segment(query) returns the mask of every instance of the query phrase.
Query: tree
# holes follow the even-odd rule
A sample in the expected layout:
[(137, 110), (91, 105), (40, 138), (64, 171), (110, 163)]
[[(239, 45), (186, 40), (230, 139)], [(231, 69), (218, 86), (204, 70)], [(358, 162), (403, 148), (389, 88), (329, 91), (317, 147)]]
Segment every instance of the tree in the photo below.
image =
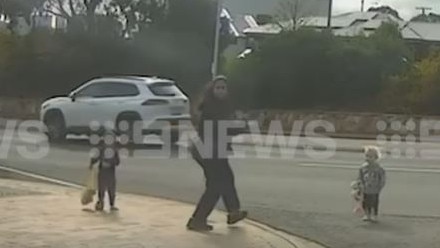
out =
[(6, 72), (10, 69), (9, 67), (11, 63), (11, 61), (14, 61), (14, 55), (18, 49), (17, 42), (17, 38), (9, 34), (5, 33), (0, 33), (0, 74), (4, 74)]
[[(51, 13), (69, 20), (69, 32), (52, 32), (48, 30), (36, 29), (21, 38), (11, 34), (0, 34), (0, 81), (2, 88), (1, 95), (15, 96), (19, 95), (38, 97), (47, 97), (58, 94), (64, 94), (82, 82), (92, 77), (109, 73), (154, 75), (174, 79), (188, 94), (194, 93), (212, 77), (210, 73), (213, 51), (216, 10), (215, 0), (171, 0), (162, 6), (163, 1), (139, 0), (124, 0), (102, 1), (98, 7), (87, 5), (81, 0), (50, 0), (38, 10), (42, 12)], [(93, 15), (93, 24), (95, 31), (91, 33), (86, 15)], [(130, 30), (125, 26), (127, 18), (133, 18), (128, 25), (138, 30)], [(132, 39), (123, 39), (121, 34), (132, 33)], [(223, 33), (228, 33), (227, 28), (222, 28)], [(86, 9), (95, 9), (94, 14)]]
[(368, 10), (368, 12), (378, 12), (386, 14), (390, 14), (397, 18), (401, 20), (403, 20), (400, 16), (398, 11), (389, 6), (380, 6), (378, 7), (370, 7)]
[(368, 37), (361, 36), (348, 39), (340, 37), (336, 37), (329, 33), (300, 28), (295, 32), (286, 32), (260, 43), (259, 50), (254, 52), (245, 59), (236, 61), (228, 71), (231, 81), (231, 86), (238, 92), (237, 99), (253, 108), (279, 108), (283, 109), (302, 108), (312, 108), (340, 110), (372, 110), (375, 106), (373, 101), (381, 91), (383, 87), (383, 82), (392, 76), (398, 75), (408, 67), (412, 60), (412, 55), (401, 37), (397, 27), (390, 24), (384, 24), (375, 34)]
[(177, 32), (186, 32), (199, 35), (205, 42), (207, 46), (212, 46), (214, 43), (215, 30), (217, 11), (217, 0), (169, 0), (168, 4), (169, 6), (166, 19), (164, 23), (161, 27), (167, 30)]
[(409, 70), (405, 71), (386, 82), (386, 87), (379, 98), (382, 105), (386, 107), (387, 110), (397, 112), (423, 114), (433, 114), (438, 115), (440, 112), (438, 108), (440, 96), (440, 51), (437, 50), (432, 52), (429, 56), (415, 63)]
[(301, 12), (303, 5), (303, 1), (301, 0), (282, 0), (279, 2), (278, 19), (281, 21), (291, 21), (292, 23), (292, 29), (295, 30), (297, 29), (298, 25), (297, 26), (300, 17), (303, 17), (301, 16)]
[(166, 20), (158, 28), (174, 33), (178, 35), (185, 33), (189, 36), (197, 36), (201, 43), (199, 48), (202, 50), (209, 49), (209, 60), (206, 61), (208, 69), (213, 60), (216, 23), (217, 9), (217, 0), (169, 0)]
[(423, 112), (433, 114), (439, 114), (440, 112), (438, 109), (440, 102), (440, 51), (436, 51), (431, 54), (425, 59), (416, 64), (413, 71), (410, 77), (416, 83), (413, 89), (410, 93), (410, 99), (413, 104), (414, 110), (419, 112)]
[(161, 23), (165, 20), (167, 8), (166, 0), (157, 0), (153, 1), (147, 0), (141, 0), (137, 1), (131, 0), (112, 0), (109, 5), (105, 7), (107, 13), (120, 21), (123, 28), (122, 35), (125, 37), (131, 37), (134, 30), (135, 31), (140, 32), (144, 29), (151, 26), (156, 24)]
[(42, 6), (45, 0), (0, 0), (0, 13), (7, 17), (10, 21), (9, 29), (12, 31), (15, 27), (18, 22), (18, 18), (23, 17), (29, 26), (31, 24), (31, 18), (30, 20), (31, 15), (34, 11)]
[(66, 19), (68, 24), (68, 29), (71, 31), (88, 31), (92, 33), (96, 31), (96, 19), (95, 17), (98, 6), (103, 3), (103, 0), (46, 0), (42, 9), (42, 12), (46, 12), (53, 15)]
[[(79, 31), (87, 31), (92, 34), (97, 34), (104, 23), (107, 22), (107, 29), (109, 23), (121, 29), (120, 34), (124, 37), (131, 37), (133, 32), (139, 30), (156, 22), (161, 21), (165, 18), (166, 9), (167, 7), (166, 0), (79, 0), (47, 0), (45, 3), (44, 11), (63, 18), (68, 21), (69, 30), (76, 32)], [(120, 22), (117, 26), (115, 21)]]
[(19, 16), (23, 16), (28, 20), (26, 21), (30, 21), (29, 18), (33, 11), (38, 8), (43, 4), (44, 0), (0, 0), (0, 12), (4, 15), (6, 15), (6, 17), (11, 18)]
[(386, 73), (385, 76), (396, 75), (407, 69), (408, 65), (410, 65), (414, 59), (414, 54), (412, 53), (404, 40), (397, 24), (391, 23), (383, 23), (376, 31), (374, 34), (367, 38), (374, 47), (381, 62), (383, 72)]

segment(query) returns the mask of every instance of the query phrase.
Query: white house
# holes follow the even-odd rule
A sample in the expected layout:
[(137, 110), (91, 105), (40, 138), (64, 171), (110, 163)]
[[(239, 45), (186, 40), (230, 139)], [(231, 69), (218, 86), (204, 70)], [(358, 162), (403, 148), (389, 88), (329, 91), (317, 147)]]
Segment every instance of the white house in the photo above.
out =
[[(52, 30), (59, 29), (64, 29), (67, 27), (67, 23), (65, 19), (53, 15), (45, 14), (33, 13), (30, 19), (31, 21), (29, 24), (24, 17), (18, 17), (16, 20), (17, 23), (14, 25), (13, 30), (14, 33), (21, 36), (29, 34), (33, 28), (41, 28), (54, 29)], [(4, 31), (9, 32), (9, 26), (11, 21), (4, 16), (0, 16), (0, 30)]]
[(405, 39), (417, 42), (425, 42), (440, 43), (440, 23), (434, 23), (414, 22), (407, 22), (401, 31), (403, 36)]
[(255, 30), (266, 27), (258, 25), (256, 16), (260, 15), (264, 15), (282, 18), (285, 14), (289, 15), (289, 10), (283, 9), (283, 4), (291, 4), (298, 3), (295, 14), (299, 17), (318, 16), (326, 16), (328, 11), (328, 6), (329, 0), (223, 0), (224, 6), (222, 13), (223, 16), (227, 16), (231, 20), (231, 25), (230, 29), (232, 34), (236, 37), (236, 44), (229, 46), (225, 52), (226, 57), (236, 56), (242, 53), (246, 53), (246, 49), (250, 49), (256, 45), (253, 39), (244, 31), (249, 30)]
[(249, 28), (253, 28), (258, 27), (257, 21), (255, 19), (252, 15), (237, 15), (233, 17), (227, 9), (223, 9), (222, 13), (222, 17), (228, 18), (230, 22), (230, 34), (234, 37), (235, 43), (228, 46), (224, 53), (225, 57), (232, 57), (239, 56), (243, 51), (252, 46), (251, 41), (246, 35), (243, 31)]
[(33, 15), (32, 14), (31, 20), (32, 18), (32, 26), (35, 28), (40, 28), (59, 29), (65, 29), (67, 26), (67, 21), (63, 18), (49, 14), (45, 13), (37, 13)]

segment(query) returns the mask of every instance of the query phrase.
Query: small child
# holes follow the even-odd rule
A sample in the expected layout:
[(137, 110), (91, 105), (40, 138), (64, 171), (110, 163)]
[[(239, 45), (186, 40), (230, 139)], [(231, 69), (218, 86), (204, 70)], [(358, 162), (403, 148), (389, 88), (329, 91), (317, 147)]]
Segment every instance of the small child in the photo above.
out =
[(116, 166), (120, 165), (120, 160), (116, 144), (116, 136), (114, 132), (107, 130), (104, 134), (101, 140), (99, 147), (99, 152), (96, 156), (92, 157), (90, 165), (91, 170), (95, 164), (99, 162), (98, 183), (98, 200), (95, 206), (95, 211), (103, 211), (104, 207), (104, 198), (106, 191), (109, 197), (110, 209), (112, 211), (118, 211), (118, 209), (115, 205), (116, 191)]
[(385, 185), (386, 181), (386, 175), (385, 171), (378, 162), (381, 156), (380, 152), (378, 148), (373, 146), (369, 146), (365, 148), (365, 156), (366, 162), (362, 166), (359, 171), (358, 179), (361, 183), (362, 190), (363, 194), (363, 207), (365, 214), (363, 218), (364, 221), (377, 221), (379, 210), (379, 202), (380, 194)]

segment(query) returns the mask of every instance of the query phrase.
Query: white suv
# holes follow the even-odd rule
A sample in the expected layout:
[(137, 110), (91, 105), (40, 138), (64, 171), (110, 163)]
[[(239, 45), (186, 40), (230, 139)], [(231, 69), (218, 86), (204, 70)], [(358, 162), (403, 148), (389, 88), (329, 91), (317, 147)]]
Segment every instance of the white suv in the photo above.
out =
[[(171, 122), (171, 125), (177, 125), (182, 120), (190, 120), (190, 105), (187, 96), (176, 86), (175, 82), (165, 79), (135, 76), (118, 76), (116, 77), (106, 77), (94, 79), (85, 83), (81, 86), (73, 91), (66, 97), (54, 97), (44, 102), (41, 107), (40, 119), (47, 127), (46, 133), (51, 141), (60, 141), (65, 139), (67, 134), (89, 134), (91, 130), (90, 127), (93, 122), (102, 125), (107, 125), (112, 122), (117, 131), (120, 123), (124, 121), (129, 123), (131, 128), (133, 123), (140, 121), (151, 124), (156, 122), (163, 121)], [(156, 133), (158, 129), (151, 129), (143, 124), (142, 129), (143, 133)], [(178, 135), (171, 135), (171, 142), (176, 142), (179, 136)]]

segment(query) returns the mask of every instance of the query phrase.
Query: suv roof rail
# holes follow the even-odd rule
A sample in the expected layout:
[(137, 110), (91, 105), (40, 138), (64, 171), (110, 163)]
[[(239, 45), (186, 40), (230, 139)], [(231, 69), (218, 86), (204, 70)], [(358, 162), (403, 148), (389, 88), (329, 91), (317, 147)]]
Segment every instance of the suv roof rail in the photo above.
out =
[(147, 77), (154, 78), (154, 76), (138, 74), (120, 74), (122, 73), (116, 74), (111, 73), (107, 73), (99, 76), (99, 78), (105, 78), (109, 77), (116, 78), (143, 78)]
[(147, 78), (152, 79), (159, 79), (169, 81), (173, 81), (174, 83), (174, 80), (170, 78), (166, 78), (157, 76), (146, 75), (138, 74), (103, 74), (103, 75), (96, 77), (93, 79), (111, 78), (130, 79), (130, 80), (143, 81)]
[(127, 79), (140, 81), (144, 81), (144, 77), (136, 76), (112, 76), (108, 78), (114, 78)]

